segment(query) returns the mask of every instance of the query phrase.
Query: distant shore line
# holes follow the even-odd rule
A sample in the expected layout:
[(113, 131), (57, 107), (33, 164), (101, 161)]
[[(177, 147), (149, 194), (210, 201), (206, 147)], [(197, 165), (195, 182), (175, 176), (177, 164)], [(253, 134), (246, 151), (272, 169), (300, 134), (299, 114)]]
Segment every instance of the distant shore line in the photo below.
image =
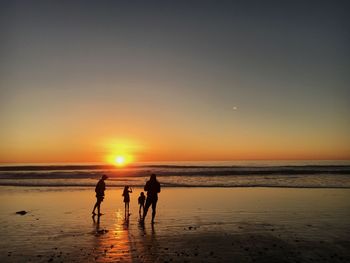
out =
[[(238, 185), (234, 186), (226, 185), (178, 185), (162, 184), (162, 187), (167, 188), (279, 188), (302, 189), (350, 189), (350, 186), (286, 186), (280, 185), (282, 186), (272, 185)], [(96, 186), (92, 184), (60, 184), (62, 185), (42, 184), (39, 185), (35, 184), (22, 184), (0, 183), (0, 187), (34, 187), (43, 188), (41, 187), (56, 188), (54, 187), (61, 188), (67, 187), (76, 188), (83, 188), (90, 189)], [(108, 185), (108, 188), (123, 188), (125, 185)], [(135, 188), (143, 188), (143, 185), (129, 185)]]
[(130, 165), (123, 167), (117, 167), (113, 165), (0, 165), (0, 171), (46, 171), (83, 170), (98, 170), (105, 171), (112, 170), (122, 170), (142, 168), (155, 168), (178, 169), (252, 169), (257, 170), (282, 169), (308, 169), (350, 169), (350, 165), (341, 165), (335, 164), (323, 165), (325, 164), (313, 165), (304, 164), (298, 165)]

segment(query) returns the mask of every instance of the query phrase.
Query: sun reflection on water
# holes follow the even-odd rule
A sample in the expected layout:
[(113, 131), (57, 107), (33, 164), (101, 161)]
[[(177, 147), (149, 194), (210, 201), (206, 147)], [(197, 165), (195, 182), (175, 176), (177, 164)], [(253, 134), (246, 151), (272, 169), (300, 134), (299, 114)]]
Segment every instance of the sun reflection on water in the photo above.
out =
[(104, 218), (97, 218), (97, 220), (94, 220), (94, 226), (96, 227), (96, 231), (95, 235), (97, 239), (96, 248), (94, 258), (96, 262), (114, 262), (118, 261), (125, 262), (132, 262), (132, 259), (130, 251), (130, 242), (128, 228), (128, 218), (124, 218), (123, 214), (119, 209), (113, 216), (113, 223), (110, 230), (103, 228), (100, 223)]

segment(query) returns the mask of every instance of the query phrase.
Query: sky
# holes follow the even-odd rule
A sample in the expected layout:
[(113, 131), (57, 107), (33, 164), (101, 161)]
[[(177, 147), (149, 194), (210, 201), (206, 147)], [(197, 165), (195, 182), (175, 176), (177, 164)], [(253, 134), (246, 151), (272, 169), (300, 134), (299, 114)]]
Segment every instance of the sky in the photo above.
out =
[(0, 162), (104, 162), (112, 155), (127, 155), (135, 161), (187, 161), (281, 159), (350, 159), (349, 23), (348, 4), (344, 1), (0, 1), (0, 31), (2, 38), (0, 45)]

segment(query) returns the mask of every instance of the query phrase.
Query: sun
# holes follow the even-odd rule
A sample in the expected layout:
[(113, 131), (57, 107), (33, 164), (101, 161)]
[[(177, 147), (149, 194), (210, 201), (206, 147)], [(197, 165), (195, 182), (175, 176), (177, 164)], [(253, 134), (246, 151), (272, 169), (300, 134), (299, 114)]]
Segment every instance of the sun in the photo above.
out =
[(124, 166), (125, 164), (125, 157), (120, 155), (119, 155), (115, 157), (115, 161), (114, 159), (116, 165), (120, 166)]
[(111, 154), (106, 157), (106, 162), (117, 167), (123, 167), (127, 166), (132, 163), (133, 163), (134, 159), (130, 154), (124, 153), (113, 153), (115, 154)]
[(105, 154), (103, 158), (105, 163), (121, 168), (126, 167), (130, 165), (135, 162), (136, 158), (135, 151), (139, 151), (140, 147), (134, 143), (131, 142), (126, 140), (122, 141), (122, 140), (117, 141), (115, 140), (106, 140), (103, 144)]
[(130, 154), (122, 153), (115, 153), (117, 154), (112, 154), (107, 157), (107, 163), (108, 163), (117, 167), (121, 167), (120, 168), (127, 166), (134, 161), (134, 159)]

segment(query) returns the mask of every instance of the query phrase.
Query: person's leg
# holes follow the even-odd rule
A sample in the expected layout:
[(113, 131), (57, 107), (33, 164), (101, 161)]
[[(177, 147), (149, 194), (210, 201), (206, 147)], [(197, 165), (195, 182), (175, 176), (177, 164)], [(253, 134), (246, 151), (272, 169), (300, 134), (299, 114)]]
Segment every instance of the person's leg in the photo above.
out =
[(95, 216), (95, 211), (97, 207), (98, 203), (99, 202), (96, 202), (93, 209), (92, 214), (94, 214)]
[(151, 204), (151, 201), (148, 197), (146, 200), (146, 204), (144, 208), (143, 218), (145, 218), (147, 214), (149, 208)]
[(97, 207), (98, 211), (98, 215), (101, 215), (100, 209), (101, 203), (101, 201), (98, 201)]
[(154, 219), (156, 214), (156, 210), (157, 200), (154, 200), (152, 203), (152, 223), (154, 223)]

